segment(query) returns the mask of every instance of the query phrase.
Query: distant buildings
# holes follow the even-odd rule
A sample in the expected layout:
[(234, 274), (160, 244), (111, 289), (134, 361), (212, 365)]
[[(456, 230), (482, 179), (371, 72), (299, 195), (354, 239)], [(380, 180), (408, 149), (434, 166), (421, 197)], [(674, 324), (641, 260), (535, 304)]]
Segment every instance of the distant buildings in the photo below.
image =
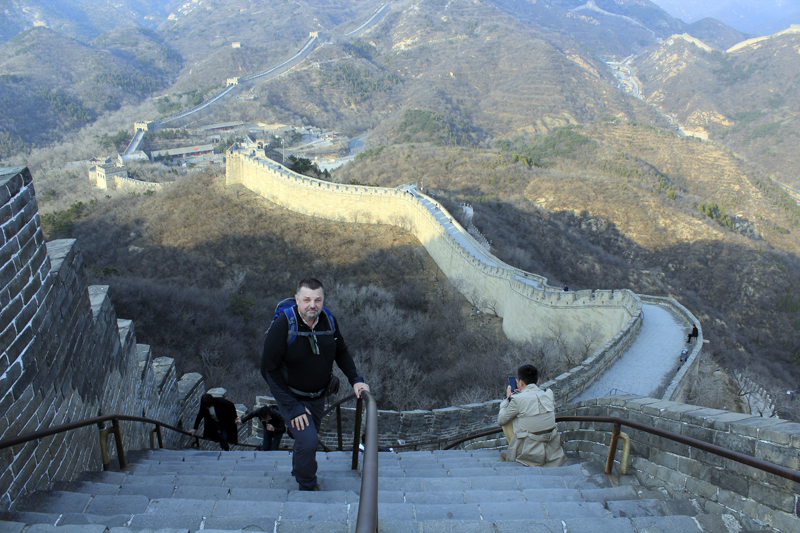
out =
[(204, 144), (200, 145), (154, 151), (151, 154), (151, 159), (154, 161), (166, 159), (166, 160), (173, 161), (182, 160), (191, 157), (198, 157), (208, 155), (212, 155), (214, 152), (214, 144)]
[(97, 158), (93, 158), (90, 162), (89, 175), (89, 180), (91, 184), (98, 188), (105, 190), (112, 190), (116, 189), (116, 178), (121, 178), (128, 179), (128, 173), (122, 161), (112, 162), (111, 158), (107, 158), (101, 162)]

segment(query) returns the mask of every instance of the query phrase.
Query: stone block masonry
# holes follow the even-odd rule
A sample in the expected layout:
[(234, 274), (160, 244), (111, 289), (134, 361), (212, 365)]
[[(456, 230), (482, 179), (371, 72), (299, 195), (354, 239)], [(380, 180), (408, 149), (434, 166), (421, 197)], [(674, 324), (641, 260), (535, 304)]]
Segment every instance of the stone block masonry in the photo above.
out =
[[(172, 359), (154, 360), (148, 349), (143, 352), (137, 347), (133, 323), (127, 320), (118, 320), (104, 286), (88, 286), (82, 257), (76, 240), (62, 240), (44, 243), (31, 174), (26, 167), (0, 169), (0, 361), (0, 440), (104, 414), (123, 414), (150, 417), (176, 426), (191, 425), (204, 385), (201, 377), (187, 379), (188, 385), (177, 379)], [(47, 488), (52, 482), (71, 478), (79, 472), (100, 468), (99, 432), (95, 425), (0, 451), (0, 509), (12, 509), (22, 495), (33, 490)], [(125, 449), (149, 447), (149, 425), (121, 421)], [(164, 435), (167, 445), (178, 444), (177, 435), (167, 431)], [(109, 450), (116, 454), (113, 437), (109, 437)]]
[[(226, 180), (228, 184), (240, 184), (272, 201), (289, 209), (308, 215), (334, 220), (398, 225), (415, 235), (449, 279), (455, 280), (465, 297), (480, 307), (483, 302), (491, 302), (494, 309), (503, 319), (503, 329), (510, 339), (529, 340), (533, 332), (547, 332), (547, 326), (559, 321), (567, 332), (577, 331), (582, 324), (597, 324), (609, 339), (624, 329), (640, 310), (640, 303), (636, 295), (629, 291), (583, 291), (569, 293), (543, 285), (539, 276), (529, 276), (493, 257), (490, 265), (477, 258), (452, 237), (430, 211), (411, 192), (388, 188), (342, 185), (313, 179), (292, 172), (279, 165), (234, 150), (227, 153)], [(522, 277), (535, 277), (537, 282), (526, 282)]]
[[(719, 506), (760, 520), (780, 531), (800, 531), (800, 484), (730, 460), (648, 433), (623, 426), (621, 430), (631, 438), (631, 457), (627, 474), (636, 476), (644, 486), (686, 491), (697, 496), (697, 503), (709, 510)], [(557, 411), (557, 416), (613, 416), (632, 420), (707, 442), (794, 470), (800, 469), (800, 425), (792, 422), (631, 395), (621, 395), (572, 403)], [(565, 449), (587, 460), (605, 463), (612, 426), (608, 423), (571, 422), (558, 423)], [(618, 469), (622, 456), (621, 443), (614, 458)]]

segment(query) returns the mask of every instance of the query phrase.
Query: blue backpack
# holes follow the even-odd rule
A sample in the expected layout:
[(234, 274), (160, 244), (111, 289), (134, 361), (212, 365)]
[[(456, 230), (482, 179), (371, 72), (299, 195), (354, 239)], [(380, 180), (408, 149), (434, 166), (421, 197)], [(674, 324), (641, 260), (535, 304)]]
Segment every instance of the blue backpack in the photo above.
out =
[(297, 336), (303, 336), (308, 337), (322, 335), (332, 335), (335, 331), (335, 320), (333, 315), (327, 307), (323, 307), (323, 312), (327, 317), (331, 329), (324, 331), (316, 331), (302, 332), (298, 331), (298, 322), (297, 317), (294, 311), (295, 302), (295, 298), (287, 298), (278, 303), (276, 307), (273, 322), (282, 313), (286, 316), (288, 321), (287, 346), (291, 345)]

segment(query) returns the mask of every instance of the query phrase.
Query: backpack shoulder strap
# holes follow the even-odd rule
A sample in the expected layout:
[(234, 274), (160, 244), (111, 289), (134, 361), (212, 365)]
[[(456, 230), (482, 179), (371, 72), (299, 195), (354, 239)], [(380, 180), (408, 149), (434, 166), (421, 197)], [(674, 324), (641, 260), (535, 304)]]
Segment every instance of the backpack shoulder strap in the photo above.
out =
[(294, 311), (294, 307), (290, 307), (282, 311), (287, 318), (288, 325), (287, 334), (287, 346), (291, 345), (294, 341), (298, 333), (298, 329), (297, 318)]
[(332, 313), (327, 307), (323, 307), (323, 311), (327, 317), (328, 319), (330, 330), (330, 334), (334, 333), (336, 328), (335, 325), (335, 321), (334, 317)]

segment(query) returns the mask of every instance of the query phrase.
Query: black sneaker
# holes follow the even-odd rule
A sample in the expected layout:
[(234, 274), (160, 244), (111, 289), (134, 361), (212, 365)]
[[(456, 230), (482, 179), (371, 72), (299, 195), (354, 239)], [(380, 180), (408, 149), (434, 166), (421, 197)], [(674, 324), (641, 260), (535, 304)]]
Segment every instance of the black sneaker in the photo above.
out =
[(316, 484), (312, 487), (302, 487), (302, 486), (298, 489), (301, 491), (321, 491), (321, 488), (319, 484)]

